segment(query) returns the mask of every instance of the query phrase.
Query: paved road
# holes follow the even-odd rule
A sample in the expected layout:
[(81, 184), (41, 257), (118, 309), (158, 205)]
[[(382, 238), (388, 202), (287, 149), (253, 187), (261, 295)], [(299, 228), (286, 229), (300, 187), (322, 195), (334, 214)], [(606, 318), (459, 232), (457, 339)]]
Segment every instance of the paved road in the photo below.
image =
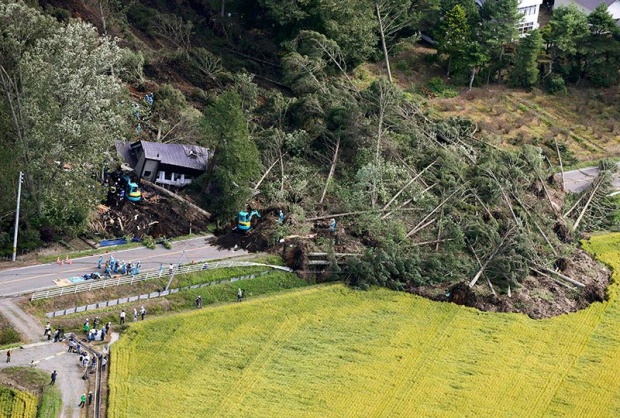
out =
[[(6, 350), (0, 351), (0, 368), (19, 366), (26, 366), (35, 367), (44, 371), (51, 375), (52, 371), (57, 370), (56, 386), (60, 388), (63, 403), (60, 417), (65, 418), (79, 418), (84, 410), (78, 407), (80, 396), (88, 391), (88, 381), (82, 380), (83, 370), (79, 364), (79, 355), (67, 352), (67, 343), (42, 342), (26, 346), (22, 349), (18, 348), (12, 349), (11, 363), (6, 363)], [(90, 381), (94, 380), (91, 374)], [(93, 405), (88, 408), (92, 411)]]
[[(171, 263), (175, 265), (180, 262), (185, 263), (192, 260), (209, 260), (244, 255), (248, 253), (243, 250), (221, 250), (214, 246), (207, 243), (208, 237), (204, 236), (187, 240), (172, 242), (172, 249), (168, 250), (159, 245), (153, 250), (143, 247), (118, 251), (110, 248), (109, 253), (104, 255), (104, 262), (111, 255), (121, 260), (136, 262), (140, 261), (142, 265), (142, 271), (155, 270), (162, 264), (167, 265)], [(4, 296), (19, 293), (29, 293), (37, 289), (45, 288), (56, 285), (54, 280), (64, 278), (79, 276), (97, 271), (97, 261), (100, 255), (71, 259), (72, 264), (60, 265), (56, 263), (45, 264), (5, 270), (0, 270), (0, 296)]]
[[(598, 175), (599, 171), (598, 167), (588, 167), (586, 168), (564, 172), (564, 189), (570, 192), (577, 193), (582, 191), (588, 187)], [(613, 177), (612, 184), (616, 190), (620, 190), (620, 173), (616, 173)]]

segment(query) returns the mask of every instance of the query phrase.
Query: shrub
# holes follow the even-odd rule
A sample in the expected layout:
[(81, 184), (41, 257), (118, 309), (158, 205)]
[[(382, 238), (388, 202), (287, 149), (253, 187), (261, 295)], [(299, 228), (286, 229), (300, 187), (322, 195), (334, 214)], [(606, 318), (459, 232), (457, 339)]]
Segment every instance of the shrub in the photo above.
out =
[(144, 55), (140, 52), (135, 53), (128, 49), (122, 49), (121, 51), (122, 57), (120, 63), (120, 68), (118, 73), (121, 80), (127, 83), (142, 82), (143, 80), (143, 70), (145, 62)]
[(458, 96), (458, 92), (454, 89), (446, 85), (443, 79), (439, 77), (434, 77), (428, 80), (428, 88), (434, 93), (439, 96), (449, 98)]
[(155, 9), (146, 6), (138, 2), (134, 2), (127, 10), (127, 16), (128, 22), (132, 24), (140, 30), (150, 35), (154, 35), (154, 24), (159, 14)]
[(143, 236), (142, 242), (144, 245), (146, 247), (150, 249), (155, 249), (156, 244), (154, 239), (152, 236), (148, 235), (147, 234), (144, 238)]
[(567, 91), (565, 81), (561, 76), (557, 75), (553, 75), (547, 79), (546, 84), (546, 91), (552, 94), (561, 93), (565, 94)]

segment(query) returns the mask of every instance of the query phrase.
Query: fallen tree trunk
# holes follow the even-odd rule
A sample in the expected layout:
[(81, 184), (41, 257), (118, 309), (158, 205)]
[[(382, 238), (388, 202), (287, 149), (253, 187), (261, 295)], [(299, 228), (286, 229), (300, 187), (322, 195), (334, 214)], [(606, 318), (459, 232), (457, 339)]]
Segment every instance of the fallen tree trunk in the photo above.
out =
[(583, 218), (598, 189), (604, 181), (600, 180), (597, 185), (593, 188), (592, 192), (589, 198), (585, 204), (578, 218), (573, 226), (572, 231), (574, 232)]
[(418, 174), (414, 177), (404, 186), (400, 189), (384, 207), (383, 210), (386, 210), (401, 193), (415, 181), (421, 176), (424, 172), (435, 164), (436, 160), (426, 167)]
[(584, 284), (573, 279), (567, 276), (546, 267), (539, 266), (537, 267), (541, 269), (559, 277), (579, 287), (585, 287), (585, 284)]
[(565, 175), (563, 166), (563, 162), (562, 160), (560, 151), (557, 142), (557, 141), (554, 137), (554, 142), (556, 151), (558, 158), (561, 172), (562, 190), (565, 191)]
[(338, 137), (336, 142), (335, 149), (332, 161), (330, 166), (330, 170), (320, 199), (319, 204), (322, 204), (325, 198), (327, 192), (328, 186), (334, 174), (335, 170), (336, 162), (337, 164), (340, 142), (340, 137)]
[(160, 186), (143, 179), (141, 179), (141, 182), (146, 184), (151, 187), (155, 188), (159, 192), (167, 196), (175, 199), (186, 204), (198, 212), (207, 217), (211, 219), (211, 214), (203, 209), (179, 196), (176, 194), (171, 192)]
[(459, 190), (457, 189), (445, 199), (437, 206), (425, 217), (406, 235), (406, 238), (408, 238), (414, 234), (420, 229), (421, 229), (427, 225), (423, 224), (438, 210), (442, 207), (443, 207), (445, 203), (453, 197)]
[[(506, 233), (501, 239), (500, 243), (496, 246), (491, 254), (481, 266), (479, 270), (469, 284), (469, 288), (473, 287), (485, 271), (488, 266), (491, 262), (498, 254), (502, 249), (504, 245), (514, 230), (513, 228)], [(479, 264), (481, 262), (478, 260)]]
[(542, 276), (546, 277), (551, 280), (569, 289), (573, 290), (577, 290), (577, 288), (570, 286), (562, 281), (557, 279), (530, 266), (530, 270)]
[[(310, 218), (305, 219), (305, 222), (310, 222), (319, 220), (323, 220), (331, 218), (336, 218), (340, 217), (357, 215), (370, 213), (377, 212), (386, 212), (382, 209), (370, 209), (368, 210), (360, 211), (344, 212), (346, 213), (333, 214), (321, 216)], [(391, 211), (390, 213), (396, 211), (403, 211), (420, 210), (417, 208), (404, 208), (400, 207)]]
[(254, 190), (257, 190), (258, 188), (264, 180), (268, 175), (273, 168), (278, 162), (282, 158), (278, 158), (272, 163), (259, 180), (254, 187)]

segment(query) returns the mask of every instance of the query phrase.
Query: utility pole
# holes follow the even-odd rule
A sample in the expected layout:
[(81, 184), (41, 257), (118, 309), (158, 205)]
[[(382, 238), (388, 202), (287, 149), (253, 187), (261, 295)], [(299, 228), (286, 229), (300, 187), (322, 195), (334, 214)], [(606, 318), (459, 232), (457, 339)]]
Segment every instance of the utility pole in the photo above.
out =
[(185, 253), (185, 251), (183, 251), (176, 266), (175, 268), (174, 266), (172, 273), (168, 282), (165, 289), (167, 291), (169, 288), (176, 273), (176, 272), (179, 268), (180, 265), (181, 267), (181, 262), (184, 256), (186, 258), (189, 263), (189, 259)]
[(21, 185), (23, 181), (23, 174), (20, 170), (19, 174), (18, 189), (17, 198), (16, 215), (13, 246), (12, 261), (15, 263), (16, 259), (17, 239), (18, 235), (19, 217), (20, 209)]

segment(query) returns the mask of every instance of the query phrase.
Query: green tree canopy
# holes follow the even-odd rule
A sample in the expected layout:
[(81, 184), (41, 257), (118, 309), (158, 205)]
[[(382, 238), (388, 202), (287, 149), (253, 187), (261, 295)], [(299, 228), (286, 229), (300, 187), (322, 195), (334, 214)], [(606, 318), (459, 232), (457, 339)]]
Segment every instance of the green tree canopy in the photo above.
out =
[(499, 79), (501, 82), (502, 72), (506, 66), (506, 53), (505, 47), (516, 39), (518, 35), (517, 28), (517, 24), (523, 17), (517, 10), (519, 0), (486, 0), (481, 11), (481, 16), (482, 20), (479, 38), (483, 48), (490, 58), (493, 65), (489, 66), (489, 71), (487, 81), (491, 74), (492, 70), (499, 72)]
[(0, 71), (0, 86), (4, 107), (10, 116), (10, 134), (4, 138), (4, 144), (15, 147), (19, 160), (20, 169), (26, 173), (25, 190), (25, 208), (33, 210), (40, 225), (54, 226), (67, 232), (79, 230), (85, 226), (88, 212), (101, 195), (92, 175), (100, 170), (114, 139), (119, 137), (123, 124), (117, 108), (121, 86), (111, 70), (120, 58), (119, 47), (112, 41), (99, 35), (93, 26), (80, 21), (71, 21), (65, 26), (41, 16), (39, 12), (20, 3), (0, 4), (0, 20), (4, 23), (0, 45), (0, 50), (12, 52), (3, 56)]
[(586, 15), (572, 5), (567, 7), (562, 6), (555, 9), (551, 20), (548, 26), (542, 31), (544, 40), (551, 55), (551, 65), (549, 71), (558, 71), (563, 74), (567, 74), (570, 71), (569, 66), (573, 64), (571, 60), (577, 53), (589, 33), (589, 29)]
[[(448, 55), (448, 75), (450, 75), (454, 58), (459, 56), (459, 54), (467, 49), (471, 40), (471, 34), (468, 22), (466, 11), (461, 5), (457, 4), (442, 17), (440, 21), (438, 36), (438, 52)], [(460, 67), (461, 62), (455, 62), (455, 67)]]
[(539, 72), (537, 62), (538, 56), (542, 49), (542, 37), (538, 29), (532, 31), (526, 36), (520, 39), (516, 49), (516, 53), (514, 63), (514, 67), (510, 75), (510, 84), (516, 87), (522, 87), (529, 88), (536, 84), (538, 80)]
[(212, 105), (205, 112), (206, 135), (209, 143), (215, 150), (207, 174), (208, 181), (206, 190), (209, 209), (215, 214), (216, 220), (220, 223), (225, 223), (239, 211), (245, 209), (252, 192), (251, 182), (259, 176), (260, 164), (259, 154), (255, 143), (251, 140), (246, 120), (243, 113), (239, 93), (232, 91), (227, 91), (220, 95)]
[(585, 59), (584, 72), (586, 77), (594, 84), (598, 86), (609, 86), (618, 82), (618, 69), (620, 66), (620, 30), (612, 16), (608, 11), (604, 3), (600, 5), (586, 18), (589, 25), (590, 33), (585, 44)]

